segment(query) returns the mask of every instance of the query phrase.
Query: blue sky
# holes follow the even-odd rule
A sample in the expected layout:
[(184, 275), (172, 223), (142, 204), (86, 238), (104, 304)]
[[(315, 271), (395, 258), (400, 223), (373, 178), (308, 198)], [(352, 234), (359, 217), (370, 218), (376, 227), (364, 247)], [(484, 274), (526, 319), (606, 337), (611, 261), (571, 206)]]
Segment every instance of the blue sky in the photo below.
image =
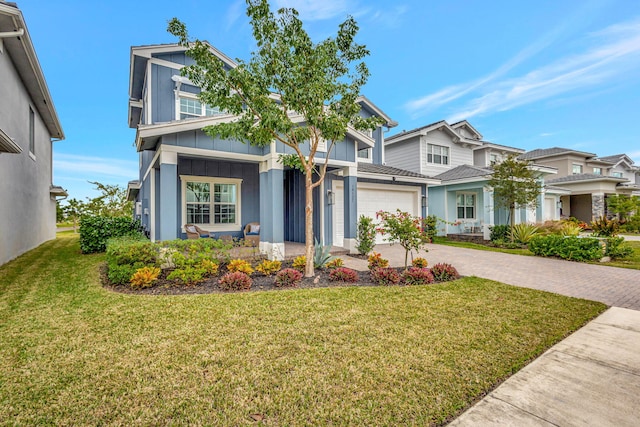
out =
[[(360, 24), (358, 41), (368, 46), (371, 55), (366, 61), (372, 74), (363, 93), (400, 124), (389, 135), (443, 119), (452, 121), (467, 119), (490, 142), (530, 149), (560, 146), (606, 155), (628, 153), (640, 166), (640, 145), (634, 129), (640, 118), (640, 3), (636, 0), (495, 1), (417, 0), (398, 1), (366, 0), (271, 0), (272, 6), (290, 6), (298, 9), (309, 33), (317, 41), (336, 34), (337, 25), (350, 13)], [(191, 35), (208, 41), (232, 58), (248, 59), (254, 46), (243, 1), (67, 1), (57, 2), (22, 0), (17, 3), (23, 12), (67, 139), (54, 143), (54, 181), (68, 190), (71, 197), (82, 199), (99, 195), (87, 181), (124, 185), (138, 176), (137, 155), (133, 146), (135, 131), (127, 127), (127, 111), (130, 47), (136, 45), (176, 42), (166, 31), (167, 21), (175, 15), (186, 23)]]

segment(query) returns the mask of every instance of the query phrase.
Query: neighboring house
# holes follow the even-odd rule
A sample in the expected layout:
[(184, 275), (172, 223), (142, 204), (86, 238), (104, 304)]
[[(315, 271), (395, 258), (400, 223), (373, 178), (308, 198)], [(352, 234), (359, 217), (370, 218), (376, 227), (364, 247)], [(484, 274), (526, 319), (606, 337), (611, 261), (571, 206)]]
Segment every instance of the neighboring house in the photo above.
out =
[[(284, 241), (304, 242), (304, 179), (300, 172), (282, 166), (278, 161), (279, 154), (294, 152), (278, 142), (265, 147), (258, 147), (236, 141), (209, 137), (201, 129), (205, 126), (233, 120), (233, 116), (217, 109), (200, 103), (197, 97), (200, 89), (180, 74), (180, 69), (193, 61), (185, 55), (183, 47), (173, 44), (131, 47), (129, 103), (129, 126), (137, 129), (135, 144), (140, 158), (140, 175), (138, 181), (128, 183), (129, 198), (136, 201), (136, 213), (154, 241), (186, 237), (184, 225), (192, 222), (217, 237), (225, 234), (240, 238), (246, 223), (260, 222), (260, 248), (272, 258), (281, 258), (284, 253)], [(427, 184), (434, 181), (421, 174), (384, 165), (384, 130), (397, 125), (366, 97), (359, 97), (362, 115), (383, 117), (385, 124), (370, 132), (361, 132), (349, 127), (345, 140), (335, 145), (329, 157), (329, 171), (324, 182), (314, 193), (314, 235), (325, 245), (343, 246), (354, 252), (358, 215), (373, 216), (380, 209), (392, 211), (399, 208), (418, 216), (425, 214)], [(211, 51), (230, 68), (236, 66), (233, 60), (211, 46)], [(319, 151), (315, 156), (320, 163), (326, 155)]]
[(640, 170), (628, 156), (624, 154), (603, 157), (599, 157), (595, 154), (565, 148), (553, 147), (554, 148), (532, 150), (521, 155), (520, 158), (534, 161), (538, 164), (554, 167), (558, 170), (557, 177), (547, 180), (547, 184), (564, 188), (570, 193), (561, 197), (561, 212), (563, 217), (574, 217), (589, 223), (595, 219), (607, 214), (606, 209), (606, 200), (608, 196), (616, 194), (633, 195), (640, 194)]
[(63, 189), (53, 185), (52, 168), (52, 139), (60, 140), (65, 137), (22, 14), (15, 4), (0, 1), (0, 199), (0, 265), (56, 236), (56, 197), (68, 195)]
[[(415, 129), (390, 136), (385, 142), (387, 163), (438, 179), (442, 183), (428, 186), (428, 213), (444, 220), (439, 226), (439, 234), (482, 234), (485, 239), (489, 238), (491, 225), (509, 223), (508, 210), (494, 207), (493, 190), (487, 185), (492, 173), (491, 165), (502, 160), (508, 156), (522, 154), (524, 150), (483, 141), (480, 133), (466, 120), (451, 124), (443, 120)], [(539, 222), (549, 219), (559, 219), (558, 201), (564, 190), (544, 186), (541, 178), (541, 195), (538, 201), (538, 206), (535, 210), (522, 209), (516, 210), (516, 223), (525, 222)], [(533, 165), (542, 176), (555, 173), (555, 169)]]

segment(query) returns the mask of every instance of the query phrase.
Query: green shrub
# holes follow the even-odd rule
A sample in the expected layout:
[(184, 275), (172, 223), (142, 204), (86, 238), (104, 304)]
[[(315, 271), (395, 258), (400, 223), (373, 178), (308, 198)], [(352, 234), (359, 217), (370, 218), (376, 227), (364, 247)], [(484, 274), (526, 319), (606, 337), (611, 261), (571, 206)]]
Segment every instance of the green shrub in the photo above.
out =
[(301, 281), (303, 277), (302, 272), (296, 269), (292, 268), (285, 268), (277, 273), (275, 278), (274, 285), (277, 287), (297, 287)]
[(610, 220), (603, 216), (599, 217), (601, 218), (595, 220), (591, 223), (591, 227), (593, 231), (593, 236), (605, 237), (609, 237), (616, 236), (619, 231), (620, 225), (617, 219), (612, 219)]
[(135, 272), (146, 266), (142, 263), (135, 263), (133, 264), (129, 264), (119, 265), (115, 264), (111, 265), (108, 264), (108, 269), (107, 276), (110, 282), (114, 284), (118, 284), (122, 285), (130, 283), (130, 281)]
[(528, 244), (530, 240), (534, 237), (539, 234), (539, 230), (537, 226), (532, 224), (522, 223), (514, 225), (510, 232), (510, 236), (513, 241), (524, 245)]
[(201, 282), (205, 279), (207, 272), (204, 268), (200, 268), (193, 266), (184, 266), (186, 267), (177, 268), (171, 271), (167, 277), (168, 280), (172, 280), (185, 285), (194, 285)]
[(266, 276), (269, 276), (277, 272), (281, 269), (282, 263), (277, 260), (269, 261), (271, 260), (264, 260), (256, 267), (256, 271), (260, 272)]
[(423, 268), (411, 267), (403, 272), (402, 276), (402, 280), (404, 284), (409, 285), (420, 285), (429, 284), (434, 282), (434, 277), (431, 272), (428, 268)]
[(80, 219), (80, 248), (82, 252), (86, 254), (90, 253), (103, 252), (106, 250), (107, 241), (111, 238), (125, 236), (138, 236), (143, 237), (142, 232), (142, 227), (139, 221), (126, 217), (115, 217), (87, 216)]
[(579, 236), (580, 234), (583, 230), (579, 225), (571, 222), (565, 222), (567, 223), (563, 223), (563, 225), (560, 230), (560, 234), (563, 236)]
[(252, 285), (252, 281), (250, 277), (246, 274), (240, 271), (233, 272), (229, 272), (220, 278), (218, 283), (220, 288), (225, 291), (234, 290), (249, 290)]
[(602, 247), (598, 239), (594, 238), (583, 238), (572, 236), (564, 237), (560, 235), (550, 235), (546, 236), (538, 236), (533, 238), (529, 244), (529, 250), (536, 255), (547, 257), (557, 257), (568, 260), (579, 261), (590, 261), (600, 259), (603, 255)]
[(446, 281), (455, 280), (459, 278), (460, 276), (456, 268), (449, 264), (445, 263), (439, 263), (432, 266), (431, 272), (435, 280), (440, 281)]
[(621, 230), (631, 233), (636, 233), (640, 232), (640, 215), (634, 215), (625, 222), (624, 225), (621, 225)]
[(297, 270), (301, 272), (304, 272), (306, 267), (306, 256), (302, 255), (300, 256), (299, 256), (294, 259), (292, 264), (292, 268)]
[(110, 281), (115, 284), (128, 284), (136, 271), (144, 267), (155, 267), (159, 266), (158, 246), (140, 235), (132, 235), (108, 239), (106, 248), (107, 275)]
[[(219, 265), (230, 261), (230, 252), (233, 247), (233, 242), (228, 242), (217, 239), (203, 238), (201, 239), (178, 239), (160, 242), (159, 246), (165, 249), (166, 257), (165, 262), (176, 267), (182, 267), (188, 265), (194, 266), (199, 263), (204, 259), (208, 259), (213, 261)], [(181, 254), (182, 257), (175, 258), (175, 254)], [(176, 265), (176, 262), (181, 263), (187, 263), (183, 265)]]
[(400, 282), (401, 278), (400, 273), (394, 268), (375, 268), (370, 271), (372, 281), (379, 285), (389, 286), (390, 285), (396, 285)]
[(430, 215), (425, 218), (423, 218), (422, 223), (422, 229), (423, 233), (427, 236), (430, 241), (433, 241), (433, 239), (437, 234), (437, 225), (438, 219), (436, 215)]
[(493, 242), (499, 240), (505, 241), (509, 239), (510, 225), (495, 225), (490, 227), (490, 240)]
[(357, 227), (356, 248), (360, 254), (365, 255), (372, 251), (375, 246), (376, 232), (375, 225), (373, 221), (373, 218), (361, 215), (359, 219)]
[(339, 281), (353, 283), (358, 282), (359, 278), (358, 273), (354, 270), (349, 268), (343, 267), (339, 267), (330, 271), (329, 278), (332, 281)]
[(344, 262), (343, 259), (339, 258), (334, 258), (334, 259), (326, 264), (326, 267), (329, 269), (333, 269), (338, 268), (344, 266)]
[(604, 255), (609, 257), (612, 259), (622, 259), (631, 256), (634, 252), (633, 248), (624, 242), (624, 237), (608, 237), (605, 242), (605, 250)]

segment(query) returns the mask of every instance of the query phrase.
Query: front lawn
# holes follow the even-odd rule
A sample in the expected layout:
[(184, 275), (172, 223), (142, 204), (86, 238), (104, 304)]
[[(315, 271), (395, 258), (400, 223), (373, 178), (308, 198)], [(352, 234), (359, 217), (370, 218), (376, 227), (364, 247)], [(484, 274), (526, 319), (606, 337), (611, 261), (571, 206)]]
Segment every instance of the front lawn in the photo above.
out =
[(0, 424), (94, 425), (99, 424), (132, 425), (246, 425), (260, 422), (264, 425), (427, 425), (448, 421), (544, 350), (606, 309), (602, 304), (506, 285), (473, 277), (438, 285), (402, 287), (354, 287), (201, 295), (161, 296), (115, 294), (99, 286), (99, 271), (104, 255), (80, 255), (77, 236), (61, 236), (0, 268)]

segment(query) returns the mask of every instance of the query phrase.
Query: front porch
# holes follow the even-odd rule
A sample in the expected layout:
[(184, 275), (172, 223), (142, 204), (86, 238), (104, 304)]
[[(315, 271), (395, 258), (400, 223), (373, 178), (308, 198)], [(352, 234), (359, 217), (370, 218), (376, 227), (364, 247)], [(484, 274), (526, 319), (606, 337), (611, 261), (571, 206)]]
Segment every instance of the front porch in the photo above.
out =
[(457, 234), (447, 234), (446, 236), (449, 240), (453, 241), (468, 242), (480, 244), (484, 244), (486, 241), (483, 233), (461, 233)]

